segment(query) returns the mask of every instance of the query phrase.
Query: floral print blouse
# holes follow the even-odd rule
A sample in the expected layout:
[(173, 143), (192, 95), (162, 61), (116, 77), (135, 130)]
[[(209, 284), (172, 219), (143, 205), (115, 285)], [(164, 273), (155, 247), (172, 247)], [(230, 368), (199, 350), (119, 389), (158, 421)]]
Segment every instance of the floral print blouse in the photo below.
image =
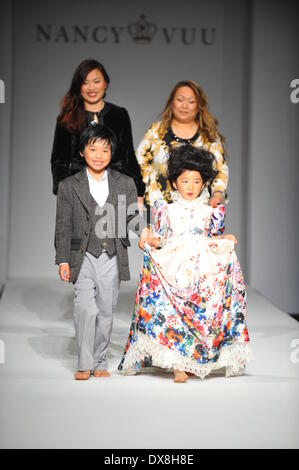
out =
[[(159, 129), (162, 122), (158, 121), (152, 124), (145, 134), (136, 151), (136, 156), (141, 169), (142, 179), (146, 186), (145, 195), (145, 202), (152, 207), (156, 200), (163, 199), (167, 202), (172, 202), (171, 195), (172, 189), (167, 178), (167, 165), (170, 149), (182, 144), (183, 139), (176, 140), (171, 131), (167, 131), (161, 137)], [(212, 153), (215, 157), (217, 166), (218, 174), (211, 186), (211, 192), (220, 191), (226, 194), (229, 172), (227, 164), (225, 160), (224, 151), (220, 138), (214, 142), (205, 142), (199, 133), (193, 138), (185, 141), (198, 148), (203, 148)]]

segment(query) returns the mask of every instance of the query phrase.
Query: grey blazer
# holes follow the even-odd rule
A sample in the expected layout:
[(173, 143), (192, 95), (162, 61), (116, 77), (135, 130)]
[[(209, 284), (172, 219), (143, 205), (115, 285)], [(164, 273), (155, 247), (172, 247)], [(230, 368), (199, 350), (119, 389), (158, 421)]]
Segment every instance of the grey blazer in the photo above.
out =
[[(91, 198), (85, 166), (81, 171), (61, 181), (58, 188), (57, 199), (55, 241), (56, 254), (55, 263), (59, 264), (64, 262), (69, 263), (71, 273), (70, 282), (76, 282), (88, 244), (92, 218), (90, 211), (90, 204)], [(128, 237), (128, 229), (132, 230), (139, 235), (147, 222), (138, 214), (137, 205), (137, 190), (133, 179), (107, 167), (108, 176), (109, 198), (114, 208), (115, 216), (111, 223), (115, 224), (115, 233), (114, 237), (119, 270), (120, 280), (129, 280), (130, 278), (127, 248), (130, 244)], [(123, 225), (118, 232), (118, 220), (123, 220)], [(135, 204), (135, 208), (128, 213), (128, 208), (131, 204)]]

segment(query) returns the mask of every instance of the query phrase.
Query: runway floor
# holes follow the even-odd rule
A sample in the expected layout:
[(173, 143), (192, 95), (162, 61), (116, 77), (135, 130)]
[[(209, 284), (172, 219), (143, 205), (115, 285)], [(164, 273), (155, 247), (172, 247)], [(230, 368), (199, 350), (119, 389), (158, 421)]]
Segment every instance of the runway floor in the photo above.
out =
[[(220, 376), (209, 377), (204, 380), (192, 378), (185, 384), (174, 384), (170, 373), (164, 371), (146, 372), (136, 376), (125, 377), (114, 374), (108, 379), (91, 379), (85, 382), (72, 380), (77, 361), (72, 315), (72, 287), (54, 280), (16, 281), (7, 282), (0, 304), (0, 344), (5, 354), (0, 365), (0, 448), (78, 448), (127, 449), (142, 448), (150, 449), (253, 448), (299, 448), (299, 323), (288, 315), (275, 307), (258, 293), (248, 289), (248, 327), (255, 359), (247, 368), (244, 376), (231, 378)], [(135, 295), (136, 283), (122, 283), (109, 353), (110, 371), (116, 370), (127, 336)]]

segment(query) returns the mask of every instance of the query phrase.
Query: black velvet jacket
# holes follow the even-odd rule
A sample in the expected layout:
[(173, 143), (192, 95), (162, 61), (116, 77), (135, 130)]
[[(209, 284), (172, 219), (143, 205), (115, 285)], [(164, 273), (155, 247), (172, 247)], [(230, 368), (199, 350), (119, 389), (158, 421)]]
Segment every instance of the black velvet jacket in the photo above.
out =
[[(139, 165), (137, 161), (133, 145), (132, 130), (129, 116), (127, 110), (111, 103), (106, 102), (104, 107), (98, 115), (99, 124), (107, 126), (113, 130), (117, 138), (117, 144), (115, 153), (110, 163), (110, 167), (130, 176), (134, 179), (137, 189), (138, 196), (143, 196), (145, 188), (141, 175)], [(78, 150), (78, 144), (79, 134), (73, 134), (57, 124), (55, 130), (53, 146), (51, 158), (51, 164), (53, 179), (53, 193), (57, 195), (58, 184), (61, 180), (80, 171), (85, 163)], [(86, 126), (93, 120), (93, 113), (86, 112)]]

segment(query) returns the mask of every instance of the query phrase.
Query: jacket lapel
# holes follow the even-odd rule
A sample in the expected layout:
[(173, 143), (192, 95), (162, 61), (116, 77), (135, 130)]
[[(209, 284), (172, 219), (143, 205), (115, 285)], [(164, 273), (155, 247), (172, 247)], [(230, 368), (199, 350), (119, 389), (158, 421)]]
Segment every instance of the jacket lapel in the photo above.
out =
[[(91, 199), (89, 187), (88, 179), (86, 171), (86, 166), (81, 171), (73, 175), (75, 181), (74, 188), (80, 200), (88, 212), (90, 213), (91, 207)], [(120, 174), (112, 169), (107, 168), (108, 179), (108, 183), (109, 191), (108, 199), (116, 208), (118, 203), (118, 196), (120, 188), (119, 185), (119, 178)]]
[(89, 214), (90, 212), (90, 206), (91, 204), (89, 186), (88, 179), (86, 171), (86, 167), (84, 167), (81, 171), (73, 175), (75, 181), (74, 184), (74, 189), (78, 196), (81, 202), (88, 212)]
[(108, 167), (107, 169), (108, 177), (109, 195), (108, 197), (110, 202), (116, 207), (118, 203), (118, 196), (120, 188), (119, 187), (119, 173)]

